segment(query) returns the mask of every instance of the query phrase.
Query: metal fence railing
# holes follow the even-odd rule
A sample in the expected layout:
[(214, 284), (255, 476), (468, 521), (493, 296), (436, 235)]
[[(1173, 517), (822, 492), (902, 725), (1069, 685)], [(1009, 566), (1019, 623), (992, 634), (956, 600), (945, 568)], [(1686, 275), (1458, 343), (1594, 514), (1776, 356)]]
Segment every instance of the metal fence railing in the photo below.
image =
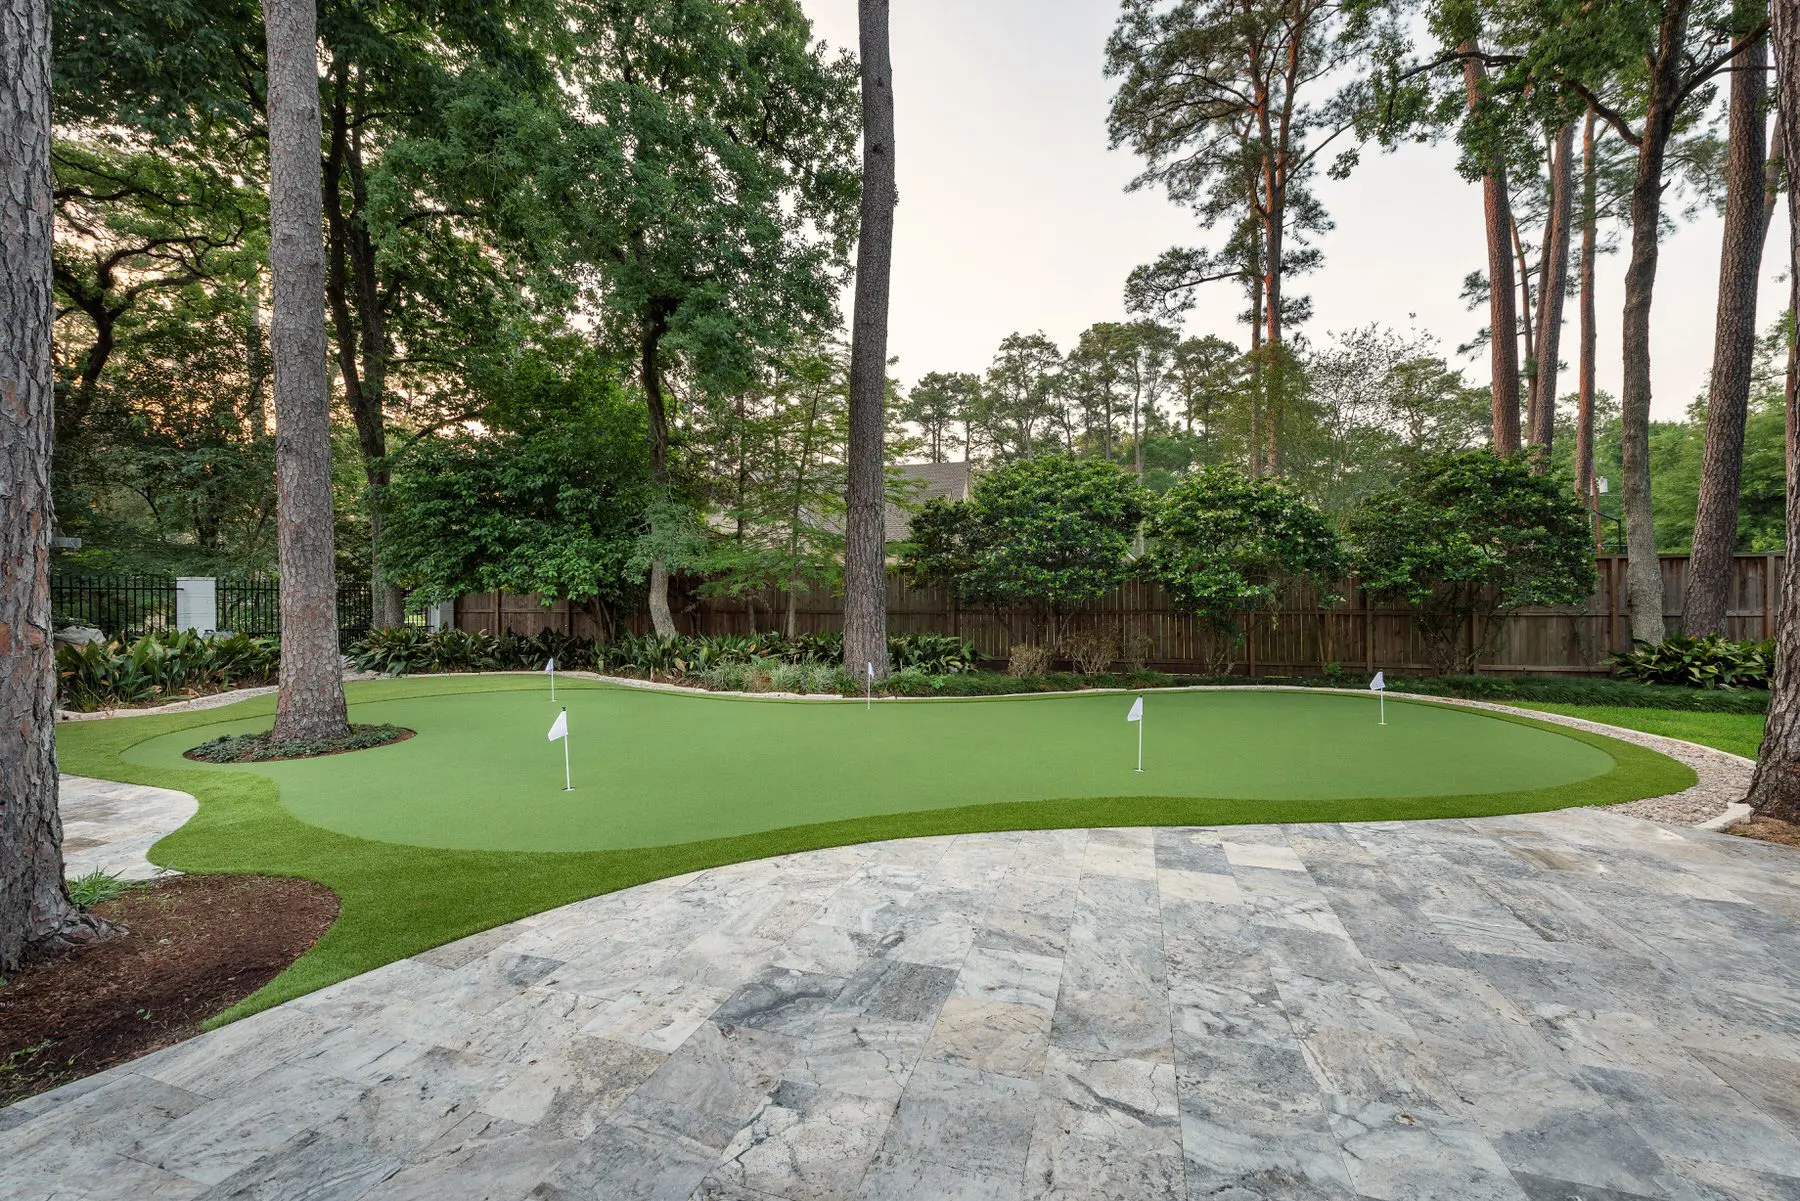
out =
[(71, 576), (55, 575), (51, 581), (52, 611), (59, 624), (76, 624), (97, 628), (110, 637), (138, 636), (147, 632), (174, 628), (176, 608), (176, 583), (172, 577), (123, 574)]
[[(51, 580), (52, 608), (56, 623), (92, 626), (110, 637), (136, 638), (146, 633), (176, 628), (176, 580), (172, 577), (111, 573), (55, 576)], [(280, 631), (279, 583), (276, 577), (262, 573), (216, 579), (217, 630), (261, 636), (278, 636)], [(373, 597), (367, 582), (342, 582), (338, 588), (338, 619), (341, 639), (346, 642), (366, 634), (373, 624)], [(425, 625), (425, 615), (407, 613), (406, 624)]]

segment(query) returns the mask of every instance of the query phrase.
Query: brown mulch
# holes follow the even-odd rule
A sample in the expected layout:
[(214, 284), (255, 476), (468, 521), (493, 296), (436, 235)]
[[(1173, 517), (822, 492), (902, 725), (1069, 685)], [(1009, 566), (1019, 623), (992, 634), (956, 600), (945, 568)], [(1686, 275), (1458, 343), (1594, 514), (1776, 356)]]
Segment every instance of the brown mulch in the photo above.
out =
[(252, 876), (180, 876), (136, 887), (117, 899), (95, 906), (94, 913), (126, 929), (117, 937), (34, 962), (0, 984), (0, 1107), (191, 1037), (205, 1021), (261, 988), (312, 946), (331, 927), (340, 907), (334, 892), (310, 881)]
[(1791, 823), (1770, 817), (1754, 815), (1731, 825), (1726, 832), (1730, 834), (1800, 848), (1800, 824)]

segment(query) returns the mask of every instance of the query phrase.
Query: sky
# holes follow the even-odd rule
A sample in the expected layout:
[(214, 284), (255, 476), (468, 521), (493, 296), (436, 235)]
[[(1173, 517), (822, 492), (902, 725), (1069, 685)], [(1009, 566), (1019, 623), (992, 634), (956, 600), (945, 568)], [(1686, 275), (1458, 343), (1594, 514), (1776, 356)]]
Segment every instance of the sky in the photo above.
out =
[[(1125, 317), (1121, 293), (1128, 272), (1173, 245), (1217, 246), (1219, 240), (1156, 190), (1126, 191), (1141, 164), (1128, 150), (1108, 150), (1106, 121), (1113, 85), (1102, 74), (1105, 42), (1118, 11), (1114, 0), (895, 0), (891, 14), (899, 187), (889, 344), (903, 384), (934, 370), (983, 371), (1008, 332), (1041, 330), (1068, 350), (1084, 327)], [(1459, 294), (1465, 275), (1485, 266), (1480, 187), (1457, 174), (1455, 147), (1440, 145), (1365, 151), (1362, 166), (1346, 181), (1319, 180), (1316, 190), (1336, 226), (1316, 244), (1325, 252), (1322, 269), (1286, 285), (1315, 301), (1304, 333), (1316, 342), (1369, 323), (1428, 332), (1475, 384), (1487, 381), (1486, 355), (1456, 359), (1456, 349), (1485, 324), (1485, 313), (1468, 313)], [(1710, 212), (1683, 226), (1662, 244), (1652, 320), (1653, 415), (1676, 419), (1705, 386), (1710, 363), (1721, 222)], [(1619, 321), (1624, 253), (1599, 260), (1597, 385), (1616, 394), (1620, 376)], [(1222, 283), (1203, 293), (1187, 328), (1245, 342), (1242, 291)], [(834, 46), (856, 48), (856, 0), (802, 0), (818, 35)], [(1758, 324), (1773, 322), (1784, 305), (1786, 219), (1779, 215), (1768, 242)], [(1564, 392), (1572, 390), (1576, 332), (1572, 299), (1563, 332)]]

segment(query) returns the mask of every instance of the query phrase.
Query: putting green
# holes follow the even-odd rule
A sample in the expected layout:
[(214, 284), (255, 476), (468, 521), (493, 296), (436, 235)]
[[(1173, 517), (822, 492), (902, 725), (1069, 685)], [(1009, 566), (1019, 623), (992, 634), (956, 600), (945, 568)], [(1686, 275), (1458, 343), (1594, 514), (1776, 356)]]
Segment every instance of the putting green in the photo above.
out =
[[(1388, 701), (1388, 725), (1378, 727), (1375, 697), (1264, 691), (1153, 692), (1146, 697), (1143, 774), (1136, 774), (1137, 728), (1124, 721), (1132, 697), (1116, 694), (875, 703), (749, 699), (655, 692), (566, 679), (553, 706), (543, 676), (376, 681), (349, 688), (353, 721), (410, 726), (419, 736), (391, 747), (308, 760), (213, 767), (185, 761), (181, 752), (219, 734), (268, 728), (268, 716), (195, 726), (135, 744), (121, 758), (143, 766), (255, 773), (274, 780), (283, 806), (306, 823), (358, 838), (435, 848), (513, 851), (595, 851), (669, 845), (863, 817), (998, 803), (1103, 798), (1220, 798), (1242, 802), (1243, 820), (1257, 821), (1259, 801), (1292, 821), (1293, 802), (1339, 802), (1361, 798), (1444, 798), (1447, 804), (1506, 794), (1516, 810), (1628, 798), (1597, 784), (1621, 771), (1610, 741), (1451, 706)], [(563, 792), (563, 748), (545, 735), (563, 705), (568, 708), (574, 792)]]

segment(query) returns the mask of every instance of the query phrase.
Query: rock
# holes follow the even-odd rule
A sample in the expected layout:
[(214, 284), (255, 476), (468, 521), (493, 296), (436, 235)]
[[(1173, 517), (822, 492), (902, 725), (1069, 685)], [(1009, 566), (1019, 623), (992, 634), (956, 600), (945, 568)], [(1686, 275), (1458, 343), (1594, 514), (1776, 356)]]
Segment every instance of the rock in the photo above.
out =
[(105, 634), (100, 629), (84, 626), (69, 626), (55, 631), (53, 635), (53, 643), (57, 646), (79, 646), (91, 643), (103, 643), (107, 640)]

